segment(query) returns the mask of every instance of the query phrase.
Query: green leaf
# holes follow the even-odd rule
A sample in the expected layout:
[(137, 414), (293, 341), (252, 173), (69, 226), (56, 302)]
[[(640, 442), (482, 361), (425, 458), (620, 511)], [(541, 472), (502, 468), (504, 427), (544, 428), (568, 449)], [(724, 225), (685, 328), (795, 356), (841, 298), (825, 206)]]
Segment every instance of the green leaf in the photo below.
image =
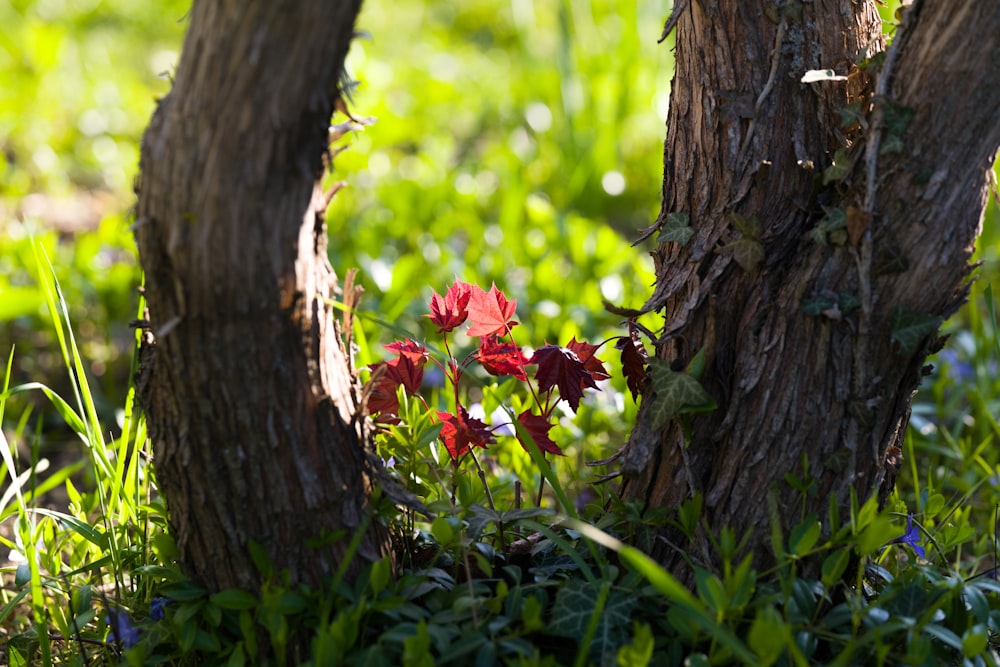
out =
[(31, 581), (31, 571), (29, 563), (21, 563), (17, 565), (15, 572), (14, 584), (16, 588), (21, 588)]
[(431, 527), (431, 533), (439, 545), (445, 546), (451, 544), (455, 537), (455, 532), (447, 518), (448, 517), (440, 516), (433, 520)]
[(717, 576), (701, 568), (696, 568), (696, 588), (701, 599), (706, 602), (711, 610), (721, 614), (728, 609), (728, 595), (721, 579)]
[(176, 602), (185, 602), (197, 600), (205, 597), (207, 593), (205, 589), (188, 580), (183, 580), (178, 582), (164, 585), (160, 589), (160, 594)]
[(555, 514), (555, 509), (548, 507), (528, 507), (524, 508), (510, 510), (500, 513), (502, 520), (506, 523), (514, 523), (520, 520), (546, 516), (551, 516)]
[(649, 369), (653, 394), (650, 408), (653, 429), (658, 429), (679, 414), (709, 411), (715, 408), (715, 402), (696, 379), (685, 373), (672, 371), (668, 363), (662, 359), (652, 358), (649, 365)]
[(388, 559), (384, 559), (377, 560), (372, 566), (370, 572), (369, 580), (373, 593), (377, 596), (381, 591), (385, 589), (391, 579), (391, 565)]
[(760, 658), (760, 664), (766, 667), (774, 663), (784, 650), (788, 630), (779, 613), (771, 606), (760, 608), (749, 630), (748, 639), (749, 648)]
[(674, 242), (678, 243), (682, 246), (686, 245), (695, 232), (689, 225), (689, 214), (678, 212), (668, 214), (665, 222), (657, 238), (657, 242)]
[(962, 652), (968, 658), (984, 655), (988, 643), (989, 637), (987, 628), (983, 625), (976, 625), (966, 631), (962, 638)]
[(731, 253), (735, 261), (746, 271), (750, 273), (755, 272), (764, 257), (764, 248), (758, 241), (748, 238), (742, 238), (725, 245), (722, 249), (723, 252)]
[[(601, 590), (599, 586), (594, 586), (580, 580), (571, 580), (562, 585), (557, 595), (552, 611), (552, 618), (546, 630), (550, 633), (574, 639), (578, 641), (584, 637), (593, 616)], [(592, 655), (599, 657), (610, 651), (614, 652), (627, 641), (632, 612), (637, 603), (636, 597), (614, 589), (609, 594), (597, 621), (596, 631), (591, 642)]]
[(891, 338), (894, 343), (898, 344), (900, 354), (911, 355), (925, 338), (937, 331), (943, 320), (942, 318), (931, 314), (910, 312), (899, 306), (893, 316), (891, 327), (892, 331)]
[(527, 632), (532, 632), (543, 629), (545, 625), (542, 615), (544, 610), (542, 604), (535, 595), (530, 595), (525, 598), (521, 611), (521, 619)]
[(850, 173), (852, 166), (845, 148), (839, 148), (834, 155), (833, 162), (823, 173), (823, 184), (827, 185), (834, 182), (842, 181)]
[(802, 310), (806, 315), (815, 317), (835, 307), (837, 303), (833, 298), (825, 296), (815, 296), (817, 297), (804, 298), (801, 303)]
[(820, 535), (820, 524), (815, 514), (810, 513), (803, 522), (798, 525), (792, 532), (789, 541), (789, 549), (792, 554), (801, 556), (809, 552), (816, 543)]
[(880, 97), (877, 102), (883, 113), (883, 121), (885, 130), (879, 153), (883, 154), (901, 152), (904, 146), (902, 139), (906, 126), (915, 113), (913, 109), (896, 103), (885, 97)]
[(108, 539), (107, 535), (101, 532), (89, 524), (71, 515), (42, 508), (30, 508), (29, 512), (48, 516), (58, 521), (79, 535), (92, 544), (104, 550), (108, 549)]
[(861, 303), (859, 298), (853, 293), (849, 291), (843, 291), (839, 293), (839, 304), (841, 312), (845, 315), (847, 315), (860, 307)]
[(617, 663), (619, 667), (647, 667), (652, 659), (655, 644), (652, 631), (648, 624), (635, 622), (634, 626), (632, 642), (620, 648), (617, 654)]
[(701, 347), (698, 351), (692, 358), (687, 365), (684, 372), (699, 381), (704, 370), (705, 360), (705, 348)]
[(257, 606), (258, 602), (257, 598), (250, 593), (244, 590), (235, 588), (221, 591), (219, 593), (213, 594), (210, 598), (211, 603), (223, 609), (236, 610), (247, 610), (252, 609)]
[(821, 572), (822, 582), (828, 589), (840, 582), (849, 563), (851, 554), (850, 549), (845, 547), (831, 553), (823, 562)]
[(963, 641), (952, 630), (940, 625), (931, 623), (925, 626), (924, 631), (928, 634), (953, 648), (959, 651), (963, 650)]
[(416, 627), (416, 633), (404, 640), (403, 645), (403, 650), (402, 663), (404, 667), (433, 667), (435, 663), (430, 651), (431, 643), (431, 638), (426, 625), (424, 621), (420, 621)]
[(761, 233), (761, 225), (756, 217), (748, 217), (735, 213), (731, 213), (730, 219), (733, 226), (745, 239), (752, 240), (759, 240)]
[(239, 642), (235, 646), (226, 664), (227, 667), (241, 667), (246, 664), (246, 659), (243, 647), (243, 642)]

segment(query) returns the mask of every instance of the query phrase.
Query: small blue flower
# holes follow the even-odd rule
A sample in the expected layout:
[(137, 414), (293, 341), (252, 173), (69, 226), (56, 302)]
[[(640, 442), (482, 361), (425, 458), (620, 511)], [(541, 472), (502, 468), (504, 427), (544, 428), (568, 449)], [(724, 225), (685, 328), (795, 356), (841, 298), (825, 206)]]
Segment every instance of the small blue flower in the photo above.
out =
[(891, 541), (890, 544), (905, 544), (911, 547), (919, 558), (925, 558), (925, 548), (919, 543), (920, 539), (920, 530), (913, 522), (913, 515), (911, 512), (908, 516), (906, 530), (903, 535)]
[(971, 364), (961, 358), (956, 350), (950, 349), (945, 349), (938, 353), (938, 359), (947, 367), (946, 374), (951, 381), (957, 384), (966, 384), (975, 380), (976, 374), (975, 370)]
[(422, 387), (429, 388), (440, 388), (445, 386), (446, 382), (446, 377), (444, 371), (435, 365), (431, 364), (425, 369), (422, 381)]
[(150, 603), (150, 618), (154, 621), (158, 621), (163, 619), (165, 615), (165, 608), (171, 601), (170, 599), (162, 597), (154, 597)]
[(140, 633), (139, 629), (132, 625), (127, 613), (125, 611), (109, 608), (104, 620), (109, 627), (110, 632), (106, 640), (107, 643), (116, 642), (120, 642), (125, 649), (129, 649), (135, 646), (138, 642), (140, 637)]

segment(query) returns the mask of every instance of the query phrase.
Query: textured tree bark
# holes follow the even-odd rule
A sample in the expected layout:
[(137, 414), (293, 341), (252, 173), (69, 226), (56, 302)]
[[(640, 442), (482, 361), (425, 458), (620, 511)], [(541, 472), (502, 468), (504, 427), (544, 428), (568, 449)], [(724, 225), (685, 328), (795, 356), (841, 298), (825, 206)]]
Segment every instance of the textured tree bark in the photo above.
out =
[[(682, 368), (702, 349), (706, 360), (701, 382), (719, 406), (712, 414), (692, 417), (688, 443), (676, 421), (659, 430), (652, 427), (649, 391), (622, 459), (623, 497), (643, 500), (649, 507), (674, 507), (696, 493), (703, 494), (707, 527), (716, 534), (724, 526), (753, 533), (749, 545), (759, 567), (773, 561), (767, 529), (777, 508), (785, 531), (798, 522), (803, 507), (824, 517), (831, 497), (844, 509), (853, 488), (861, 499), (891, 488), (910, 407), (927, 355), (937, 343), (937, 322), (955, 311), (965, 298), (970, 257), (985, 206), (987, 177), (1000, 143), (1000, 89), (989, 80), (1000, 59), (1000, 9), (977, 0), (918, 0), (906, 11), (904, 23), (881, 65), (860, 70), (856, 64), (883, 50), (879, 19), (871, 0), (784, 1), (691, 0), (676, 22), (676, 66), (665, 146), (663, 202), (659, 218), (645, 236), (651, 236), (675, 212), (689, 213), (693, 235), (687, 243), (661, 243), (653, 253), (658, 281), (645, 310), (663, 310), (665, 322), (656, 355)], [(680, 572), (690, 563), (716, 560), (706, 541), (686, 555), (679, 535), (666, 530), (653, 549), (658, 560)], [(783, 479), (787, 472), (801, 476), (805, 455), (816, 492), (805, 499)], [(861, 101), (869, 128), (842, 126), (840, 109)], [(831, 69), (848, 79), (803, 85), (800, 77), (811, 69)], [(823, 183), (838, 150), (842, 178)], [(741, 218), (757, 220), (759, 234), (738, 231)]]
[(338, 285), (328, 260), (324, 197), (319, 183), (338, 86), (361, 0), (197, 0), (172, 91), (158, 105), (142, 144), (136, 230), (152, 332), (143, 348), (138, 388), (153, 444), (156, 472), (183, 564), (212, 591), (236, 586), (253, 590), (261, 583), (247, 547), (251, 540), (261, 544), (277, 569), (288, 568), (293, 582), (315, 584), (338, 568), (353, 532), (366, 530), (353, 564), (361, 566), (386, 552), (386, 534), (370, 518), (369, 496), (372, 482), (364, 420), (359, 418), (354, 376), (329, 302)]

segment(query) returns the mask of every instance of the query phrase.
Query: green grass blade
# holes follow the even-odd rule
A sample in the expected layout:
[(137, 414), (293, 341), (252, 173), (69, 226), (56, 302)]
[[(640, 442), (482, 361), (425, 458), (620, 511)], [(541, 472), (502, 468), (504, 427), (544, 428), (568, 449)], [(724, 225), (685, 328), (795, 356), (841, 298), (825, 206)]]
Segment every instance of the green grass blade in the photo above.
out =
[(589, 539), (618, 553), (619, 557), (644, 577), (667, 599), (682, 608), (708, 633), (732, 651), (744, 665), (755, 665), (759, 662), (756, 657), (743, 642), (726, 628), (715, 621), (702, 604), (677, 580), (648, 556), (637, 549), (623, 543), (597, 528), (579, 520), (567, 519), (566, 524), (571, 528), (580, 532)]

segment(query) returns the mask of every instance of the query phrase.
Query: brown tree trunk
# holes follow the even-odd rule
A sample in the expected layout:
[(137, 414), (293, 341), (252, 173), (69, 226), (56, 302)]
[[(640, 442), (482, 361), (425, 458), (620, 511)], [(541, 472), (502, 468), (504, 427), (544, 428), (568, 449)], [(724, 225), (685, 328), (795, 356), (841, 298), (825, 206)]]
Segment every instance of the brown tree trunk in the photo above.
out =
[[(799, 522), (803, 505), (823, 518), (832, 497), (844, 509), (853, 488), (861, 499), (891, 487), (911, 404), (927, 356), (937, 342), (937, 324), (964, 301), (970, 258), (985, 206), (987, 177), (1000, 142), (1000, 90), (992, 80), (1000, 54), (1000, 8), (977, 0), (916, 0), (888, 52), (863, 70), (856, 65), (883, 50), (879, 20), (872, 1), (784, 2), (733, 0), (688, 0), (676, 24), (676, 66), (665, 147), (663, 205), (650, 235), (667, 223), (670, 213), (687, 213), (693, 234), (686, 243), (662, 242), (654, 252), (658, 283), (645, 308), (666, 314), (656, 354), (681, 369), (702, 349), (706, 361), (700, 381), (719, 406), (712, 414), (691, 416), (688, 442), (677, 420), (657, 430), (653, 425), (654, 390), (648, 390), (623, 459), (623, 495), (656, 507), (674, 507), (697, 492), (703, 495), (707, 527), (754, 531), (750, 546), (760, 567), (772, 559), (768, 527), (776, 508), (785, 531)], [(684, 555), (678, 534), (656, 541), (656, 557), (670, 567), (717, 558), (704, 543)], [(806, 499), (783, 479), (788, 472), (802, 477), (802, 456), (806, 456), (815, 491)], [(847, 80), (803, 84), (803, 74), (829, 68)], [(865, 114), (861, 125), (843, 126), (841, 110), (856, 102)]]
[(336, 277), (328, 262), (324, 196), (318, 183), (341, 73), (361, 0), (197, 0), (192, 11), (189, 30), (171, 93), (160, 101), (143, 141), (136, 232), (152, 329), (143, 350), (138, 392), (154, 447), (156, 473), (184, 565), (212, 591), (236, 586), (254, 590), (261, 582), (247, 546), (252, 540), (262, 546), (277, 569), (288, 568), (292, 581), (313, 584), (336, 570), (355, 531), (366, 530), (354, 562), (357, 566), (381, 557), (386, 549), (385, 533), (370, 520), (369, 492), (372, 484), (363, 419), (359, 420), (354, 378), (329, 299), (335, 298)]

